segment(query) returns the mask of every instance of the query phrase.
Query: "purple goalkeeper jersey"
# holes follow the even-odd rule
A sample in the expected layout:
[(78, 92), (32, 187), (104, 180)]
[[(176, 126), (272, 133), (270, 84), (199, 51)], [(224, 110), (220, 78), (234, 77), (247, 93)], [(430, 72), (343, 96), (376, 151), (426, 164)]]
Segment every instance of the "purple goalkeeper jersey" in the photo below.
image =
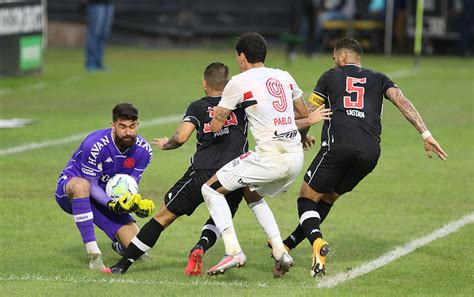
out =
[(105, 193), (105, 186), (108, 180), (116, 174), (127, 174), (133, 176), (138, 183), (144, 171), (152, 159), (152, 149), (149, 143), (137, 134), (135, 145), (121, 153), (113, 141), (112, 128), (105, 129), (94, 131), (85, 138), (79, 147), (72, 156), (65, 169), (61, 172), (61, 176), (76, 176), (86, 178), (91, 184), (91, 197), (103, 205), (106, 205), (109, 200)]

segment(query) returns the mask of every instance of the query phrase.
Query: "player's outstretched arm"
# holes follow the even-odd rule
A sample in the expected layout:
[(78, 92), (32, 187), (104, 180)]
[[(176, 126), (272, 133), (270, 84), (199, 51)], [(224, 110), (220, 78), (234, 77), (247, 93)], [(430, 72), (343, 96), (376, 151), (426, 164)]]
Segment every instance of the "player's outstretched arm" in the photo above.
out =
[(432, 152), (436, 153), (441, 160), (446, 160), (448, 156), (446, 152), (444, 151), (436, 140), (431, 134), (428, 130), (423, 120), (409, 99), (404, 96), (402, 92), (399, 88), (392, 87), (387, 90), (386, 94), (388, 98), (402, 113), (405, 117), (418, 131), (422, 136), (424, 140), (424, 148), (429, 158), (433, 157), (432, 156)]
[(194, 123), (186, 122), (182, 122), (178, 127), (173, 135), (169, 139), (168, 137), (156, 138), (151, 143), (156, 145), (162, 150), (168, 150), (175, 149), (183, 145), (187, 141), (188, 141), (190, 137), (195, 129)]
[(296, 124), (299, 130), (309, 127), (323, 120), (330, 120), (330, 115), (331, 117), (332, 113), (330, 109), (326, 109), (324, 105), (322, 105), (310, 113), (309, 114), (306, 118), (304, 118), (296, 120)]

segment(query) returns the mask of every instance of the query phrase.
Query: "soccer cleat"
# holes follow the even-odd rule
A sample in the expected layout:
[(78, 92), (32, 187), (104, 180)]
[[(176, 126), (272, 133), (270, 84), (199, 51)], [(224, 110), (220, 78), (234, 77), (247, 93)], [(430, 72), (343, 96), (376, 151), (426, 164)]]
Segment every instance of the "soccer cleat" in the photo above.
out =
[(103, 273), (110, 274), (126, 274), (124, 273), (128, 270), (124, 268), (126, 267), (116, 265), (109, 267), (105, 267), (101, 270)]
[(185, 271), (185, 275), (188, 276), (198, 276), (201, 274), (202, 268), (202, 259), (204, 252), (204, 251), (201, 246), (197, 246), (196, 248), (191, 251), (189, 258), (188, 264)]
[(96, 254), (88, 254), (89, 259), (89, 263), (88, 265), (89, 269), (94, 270), (101, 270), (105, 268), (105, 266), (103, 263), (102, 254), (98, 253), (94, 253)]
[[(273, 248), (270, 240), (268, 238), (267, 243), (267, 247), (273, 251)], [(291, 248), (289, 248), (286, 244), (283, 244), (284, 248), (288, 254), (291, 250)], [(273, 253), (272, 251), (271, 256), (273, 258), (274, 258)]]
[(223, 274), (229, 269), (236, 267), (242, 267), (244, 266), (246, 262), (246, 257), (242, 250), (241, 252), (235, 255), (225, 255), (223, 259), (216, 265), (211, 268), (206, 272), (210, 275), (216, 275)]
[(323, 275), (326, 273), (325, 266), (325, 259), (330, 250), (328, 243), (321, 238), (317, 238), (313, 245), (312, 261), (311, 276), (315, 277), (319, 275)]
[(123, 256), (125, 255), (125, 248), (120, 242), (114, 241), (113, 241), (111, 245), (112, 248), (118, 255)]
[(278, 278), (282, 277), (285, 273), (289, 271), (290, 268), (294, 265), (294, 261), (292, 257), (286, 252), (287, 253), (283, 253), (280, 259), (281, 260), (275, 260), (275, 268), (273, 272), (273, 274), (274, 278)]

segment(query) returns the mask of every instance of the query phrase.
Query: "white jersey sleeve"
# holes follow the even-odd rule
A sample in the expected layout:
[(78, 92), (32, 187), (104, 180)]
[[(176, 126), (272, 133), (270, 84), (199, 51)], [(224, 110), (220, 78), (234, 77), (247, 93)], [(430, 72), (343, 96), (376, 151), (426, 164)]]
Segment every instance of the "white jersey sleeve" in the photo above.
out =
[(220, 101), (218, 105), (227, 109), (233, 110), (242, 102), (243, 98), (243, 92), (242, 92), (240, 87), (237, 82), (236, 79), (231, 79), (226, 86), (223, 91), (223, 93)]
[(294, 100), (302, 96), (303, 95), (303, 91), (300, 89), (295, 80), (288, 72), (284, 71), (284, 72), (286, 76), (293, 94), (292, 99)]

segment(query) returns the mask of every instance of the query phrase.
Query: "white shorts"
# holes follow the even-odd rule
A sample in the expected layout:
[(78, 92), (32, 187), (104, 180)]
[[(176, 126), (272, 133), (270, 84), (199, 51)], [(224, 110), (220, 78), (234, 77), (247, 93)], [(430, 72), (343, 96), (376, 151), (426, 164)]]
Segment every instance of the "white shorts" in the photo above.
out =
[(276, 154), (260, 154), (256, 152), (249, 151), (248, 153), (242, 155), (231, 161), (218, 170), (216, 174), (223, 187), (230, 191), (247, 186), (253, 191), (255, 190), (260, 196), (273, 196), (287, 191), (289, 187), (294, 181), (301, 171), (303, 166), (304, 158), (303, 152), (296, 152)]

